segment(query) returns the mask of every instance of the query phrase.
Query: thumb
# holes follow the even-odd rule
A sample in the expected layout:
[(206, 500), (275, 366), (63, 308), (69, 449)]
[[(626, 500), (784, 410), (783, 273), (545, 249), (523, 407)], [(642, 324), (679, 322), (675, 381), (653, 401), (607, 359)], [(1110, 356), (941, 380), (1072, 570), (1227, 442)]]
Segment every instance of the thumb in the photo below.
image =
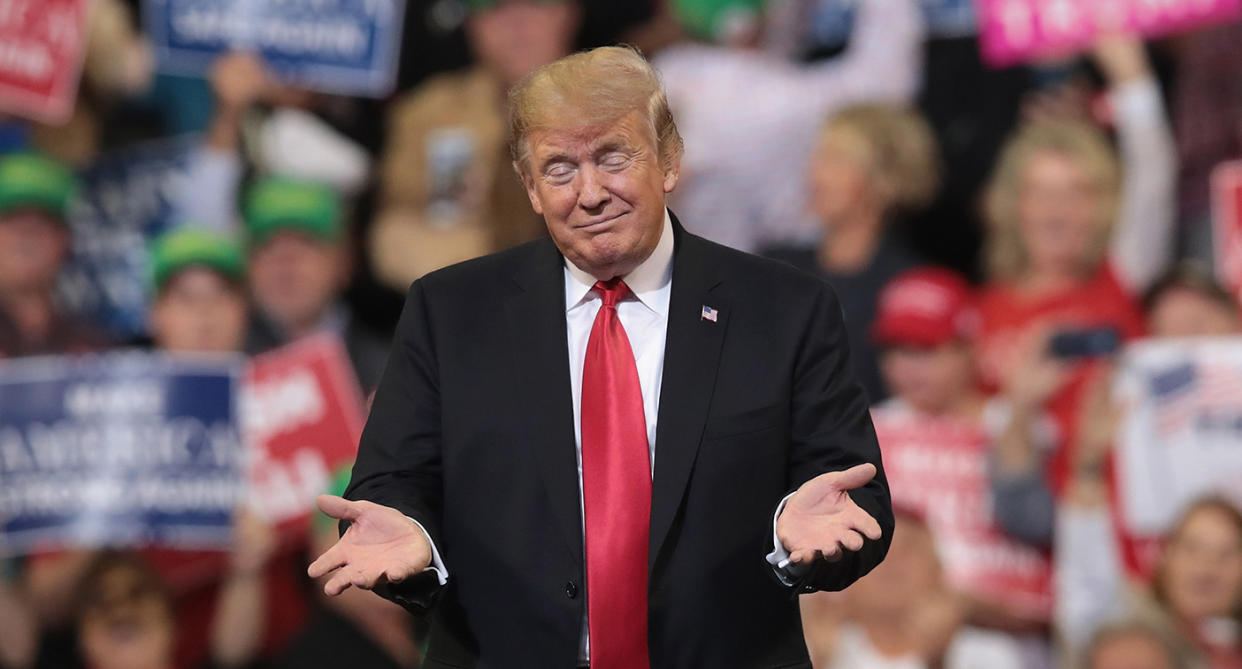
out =
[(865, 485), (877, 475), (877, 467), (870, 463), (865, 463), (841, 472), (836, 472), (829, 474), (832, 483), (838, 490), (845, 491), (856, 489)]
[(350, 501), (338, 496), (325, 494), (320, 494), (315, 501), (320, 511), (333, 518), (354, 521), (361, 515), (362, 510), (358, 502)]

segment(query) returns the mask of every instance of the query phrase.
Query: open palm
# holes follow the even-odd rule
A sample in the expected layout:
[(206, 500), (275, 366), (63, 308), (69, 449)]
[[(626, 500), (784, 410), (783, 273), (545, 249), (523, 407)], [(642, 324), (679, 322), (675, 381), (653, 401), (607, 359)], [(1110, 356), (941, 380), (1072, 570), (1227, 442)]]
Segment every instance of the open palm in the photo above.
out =
[(364, 589), (370, 589), (383, 582), (399, 582), (424, 570), (431, 562), (431, 548), (423, 531), (411, 520), (395, 509), (366, 501), (351, 501), (332, 495), (320, 495), (317, 501), (320, 510), (331, 517), (350, 521), (350, 526), (338, 541), (310, 565), (307, 572), (313, 579), (332, 573), (324, 588), (325, 594), (336, 595), (352, 585)]
[(839, 560), (845, 550), (858, 552), (863, 546), (865, 538), (877, 540), (883, 536), (879, 523), (852, 500), (847, 491), (861, 487), (875, 477), (876, 467), (871, 464), (863, 464), (844, 471), (825, 473), (804, 483), (787, 502), (777, 521), (777, 537), (790, 554), (790, 561), (795, 564), (808, 564), (820, 556), (830, 560)]

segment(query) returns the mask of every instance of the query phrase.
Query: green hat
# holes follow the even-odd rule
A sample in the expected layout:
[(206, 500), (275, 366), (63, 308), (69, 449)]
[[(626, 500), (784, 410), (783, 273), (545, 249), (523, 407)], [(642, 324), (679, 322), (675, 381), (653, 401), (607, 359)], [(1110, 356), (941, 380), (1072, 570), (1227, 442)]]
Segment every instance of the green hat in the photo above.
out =
[(672, 4), (675, 16), (686, 31), (698, 38), (715, 41), (725, 37), (740, 24), (757, 21), (764, 4), (764, 0), (673, 0)]
[(231, 280), (240, 281), (244, 275), (245, 265), (241, 245), (230, 237), (190, 227), (182, 227), (165, 233), (156, 239), (150, 251), (151, 274), (153, 286), (158, 290), (179, 271), (191, 266), (203, 266), (216, 271)]
[(339, 196), (332, 188), (318, 183), (286, 177), (268, 177), (255, 184), (249, 191), (244, 208), (244, 216), (251, 244), (261, 244), (277, 232), (287, 230), (300, 232), (321, 240), (334, 241), (342, 235), (342, 206)]
[(75, 176), (66, 166), (50, 158), (34, 153), (18, 153), (0, 157), (0, 214), (23, 208), (32, 207), (44, 211), (62, 221), (66, 218), (69, 203), (77, 185)]

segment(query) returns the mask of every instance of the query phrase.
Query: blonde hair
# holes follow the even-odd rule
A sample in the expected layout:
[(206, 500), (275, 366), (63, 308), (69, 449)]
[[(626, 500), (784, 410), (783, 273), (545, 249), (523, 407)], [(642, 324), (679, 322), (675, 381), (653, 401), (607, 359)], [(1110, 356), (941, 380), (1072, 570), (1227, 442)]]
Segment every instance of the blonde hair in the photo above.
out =
[(1175, 669), (1203, 669), (1205, 666), (1200, 655), (1189, 641), (1183, 636), (1166, 620), (1148, 615), (1136, 615), (1131, 617), (1106, 623), (1095, 630), (1092, 635), (1078, 665), (1082, 669), (1090, 669), (1097, 655), (1106, 645), (1119, 639), (1139, 637), (1155, 642), (1163, 649)]
[(855, 134), (868, 146), (871, 156), (870, 172), (885, 192), (887, 208), (905, 211), (915, 210), (929, 205), (937, 193), (940, 180), (940, 163), (936, 141), (931, 127), (921, 114), (913, 109), (894, 105), (876, 104), (860, 104), (848, 107), (831, 116), (822, 126), (821, 135), (840, 130)]
[(1099, 129), (1087, 122), (1067, 120), (1053, 120), (1030, 123), (1018, 131), (1005, 145), (986, 190), (985, 213), (989, 228), (985, 246), (985, 257), (989, 276), (993, 279), (1012, 281), (1018, 279), (1027, 268), (1029, 260), (1021, 234), (1018, 207), (1023, 178), (1033, 158), (1039, 154), (1054, 153), (1066, 156), (1086, 172), (1099, 199), (1097, 213), (1098, 233), (1082, 262), (1085, 271), (1098, 265), (1104, 258), (1114, 222), (1118, 214), (1121, 183), (1121, 166), (1109, 141)]
[(543, 66), (520, 81), (510, 91), (508, 112), (510, 149), (515, 168), (521, 174), (529, 168), (529, 148), (526, 140), (532, 131), (554, 127), (587, 126), (611, 122), (632, 111), (642, 111), (655, 135), (661, 164), (665, 171), (674, 170), (683, 152), (683, 145), (657, 72), (636, 49), (626, 46), (607, 46), (573, 54)]

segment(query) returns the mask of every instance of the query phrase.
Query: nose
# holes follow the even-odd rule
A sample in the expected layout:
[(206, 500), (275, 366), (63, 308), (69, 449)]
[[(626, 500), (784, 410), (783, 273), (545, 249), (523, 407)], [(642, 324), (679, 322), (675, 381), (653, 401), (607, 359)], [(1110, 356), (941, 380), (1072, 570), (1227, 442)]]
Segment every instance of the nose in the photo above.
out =
[(600, 172), (592, 165), (586, 165), (580, 168), (579, 177), (581, 181), (578, 196), (578, 203), (583, 209), (592, 210), (597, 210), (610, 201), (611, 195), (602, 182)]

